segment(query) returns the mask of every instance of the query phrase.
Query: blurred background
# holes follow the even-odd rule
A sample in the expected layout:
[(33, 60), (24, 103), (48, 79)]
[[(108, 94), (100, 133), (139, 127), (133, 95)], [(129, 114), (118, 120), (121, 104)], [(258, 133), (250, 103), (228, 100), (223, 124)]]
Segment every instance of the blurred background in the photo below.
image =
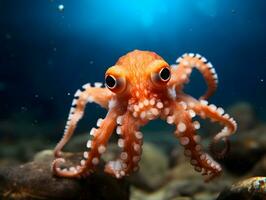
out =
[[(265, 0), (248, 1), (236, 0), (232, 1), (204, 0), (181, 0), (177, 1), (151, 0), (137, 0), (133, 1), (117, 0), (108, 1), (100, 0), (81, 0), (77, 1), (63, 0), (44, 0), (40, 1), (32, 0), (23, 1), (7, 0), (0, 0), (0, 140), (1, 145), (0, 158), (17, 157), (24, 161), (30, 159), (32, 154), (47, 147), (53, 148), (55, 142), (61, 138), (74, 92), (86, 83), (103, 82), (105, 70), (114, 64), (118, 58), (126, 53), (135, 49), (155, 51), (171, 64), (184, 53), (198, 53), (206, 57), (214, 66), (218, 74), (219, 80), (218, 90), (210, 101), (218, 106), (231, 110), (242, 127), (254, 128), (256, 123), (264, 123), (266, 119), (265, 114), (266, 108), (265, 93), (266, 71), (266, 22), (266, 4)], [(84, 118), (78, 128), (77, 133), (83, 133), (91, 129), (99, 117), (103, 117), (106, 112), (98, 106), (89, 105)], [(196, 71), (192, 73), (191, 81), (185, 89), (187, 93), (197, 97), (205, 91), (205, 85), (200, 74)], [(157, 141), (169, 136), (172, 145), (177, 143), (170, 133), (165, 135), (147, 134), (148, 141), (158, 137)], [(154, 132), (154, 126), (160, 126), (162, 131), (166, 128), (165, 123), (160, 125), (153, 123), (146, 128), (147, 132)], [(36, 142), (27, 143), (29, 138)], [(207, 127), (203, 134), (209, 133)], [(30, 155), (26, 156), (25, 150)]]

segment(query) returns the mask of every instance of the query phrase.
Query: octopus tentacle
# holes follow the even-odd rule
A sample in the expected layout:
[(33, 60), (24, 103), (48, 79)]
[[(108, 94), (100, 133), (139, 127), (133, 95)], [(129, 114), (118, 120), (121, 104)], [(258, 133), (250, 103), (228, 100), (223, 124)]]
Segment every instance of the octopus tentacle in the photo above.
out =
[(104, 153), (106, 149), (106, 145), (113, 131), (116, 126), (116, 121), (113, 119), (116, 119), (119, 114), (119, 110), (114, 108), (109, 111), (106, 117), (102, 121), (102, 119), (98, 120), (97, 125), (100, 128), (92, 128), (89, 134), (93, 136), (93, 140), (88, 140), (87, 145), (88, 150), (84, 152), (83, 157), (84, 157), (80, 162), (80, 164), (75, 167), (73, 167), (61, 169), (60, 164), (66, 161), (62, 158), (56, 158), (52, 164), (52, 169), (55, 175), (63, 177), (82, 177), (95, 170), (95, 168), (99, 162), (100, 157), (102, 153)]
[(177, 64), (178, 65), (172, 65), (172, 77), (170, 82), (169, 85), (175, 85), (177, 93), (183, 89), (184, 84), (188, 82), (189, 81), (189, 77), (191, 73), (193, 68), (195, 68), (199, 70), (203, 76), (205, 80), (208, 87), (208, 88), (206, 92), (201, 98), (202, 99), (207, 99), (216, 91), (218, 83), (218, 77), (215, 70), (210, 62), (207, 62), (206, 58), (205, 58), (198, 54), (190, 53), (189, 54), (185, 54), (181, 57), (180, 57), (176, 60)]
[(139, 125), (139, 123), (134, 119), (132, 115), (128, 112), (123, 116), (118, 117), (117, 123), (121, 125), (117, 127), (117, 132), (121, 137), (118, 141), (118, 146), (122, 148), (122, 152), (117, 160), (108, 162), (105, 167), (105, 172), (106, 172), (117, 178), (121, 178), (126, 175), (129, 175), (132, 171), (136, 171), (138, 168), (138, 164), (140, 160), (141, 156), (142, 148), (143, 141), (142, 140), (143, 136), (141, 132), (138, 131)]
[(83, 91), (79, 90), (75, 93), (71, 108), (69, 113), (68, 120), (65, 127), (64, 133), (62, 138), (55, 148), (54, 153), (56, 157), (59, 157), (61, 153), (61, 150), (71, 137), (75, 129), (78, 122), (83, 116), (86, 104), (89, 102), (90, 103), (94, 102), (100, 105), (105, 108), (109, 107), (108, 106), (108, 102), (111, 100), (112, 94), (109, 90), (105, 88), (101, 88), (102, 83), (95, 83), (95, 87), (91, 87), (90, 83), (83, 85)]
[(226, 138), (235, 133), (237, 129), (237, 124), (233, 118), (228, 115), (230, 114), (225, 113), (224, 109), (220, 107), (218, 107), (213, 104), (209, 105), (208, 101), (204, 100), (199, 101), (190, 96), (183, 94), (178, 97), (180, 101), (182, 100), (187, 103), (188, 108), (192, 110), (203, 119), (208, 118), (215, 122), (219, 122), (222, 125), (224, 125), (224, 127), (219, 133), (215, 135), (214, 140), (214, 142), (219, 142), (221, 139)]
[[(220, 132), (215, 135), (211, 144), (210, 147), (211, 152), (218, 158), (222, 158), (229, 150), (230, 149), (229, 136), (235, 133), (237, 128), (237, 125), (234, 119), (227, 114), (226, 115), (224, 111), (225, 110), (220, 107), (216, 107), (214, 104), (208, 105), (208, 102), (205, 100), (201, 100), (199, 101), (190, 96), (184, 94), (179, 96), (179, 101), (183, 100), (186, 104), (188, 108), (204, 119), (206, 118), (210, 118), (213, 122), (218, 122), (222, 125), (224, 125), (224, 127)], [(222, 139), (225, 143), (225, 147), (223, 151), (219, 152), (215, 151), (214, 148), (214, 144), (218, 143)]]
[(209, 149), (212, 155), (217, 159), (221, 159), (225, 157), (228, 153), (230, 150), (231, 146), (230, 142), (228, 138), (223, 138), (222, 140), (224, 141), (225, 145), (225, 146), (221, 151), (217, 151), (215, 148), (215, 146), (216, 142), (212, 141), (209, 145)]
[(185, 156), (189, 157), (191, 165), (194, 166), (195, 171), (200, 172), (205, 176), (205, 180), (206, 182), (220, 175), (222, 171), (221, 166), (211, 158), (208, 154), (203, 152), (200, 143), (200, 136), (196, 134), (196, 130), (199, 129), (199, 122), (196, 121), (192, 122), (192, 118), (196, 115), (190, 110), (188, 110), (186, 105), (183, 101), (174, 106), (176, 111), (166, 119), (168, 123), (174, 123), (176, 126), (175, 136), (178, 138), (181, 144), (185, 148), (184, 152)]

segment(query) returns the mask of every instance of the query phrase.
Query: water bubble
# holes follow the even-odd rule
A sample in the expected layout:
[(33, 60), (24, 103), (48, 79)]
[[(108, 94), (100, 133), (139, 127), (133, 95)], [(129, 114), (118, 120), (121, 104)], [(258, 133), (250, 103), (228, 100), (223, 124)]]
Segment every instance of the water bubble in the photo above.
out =
[(64, 6), (65, 5), (62, 4), (58, 5), (58, 9), (59, 11), (63, 11), (64, 10)]

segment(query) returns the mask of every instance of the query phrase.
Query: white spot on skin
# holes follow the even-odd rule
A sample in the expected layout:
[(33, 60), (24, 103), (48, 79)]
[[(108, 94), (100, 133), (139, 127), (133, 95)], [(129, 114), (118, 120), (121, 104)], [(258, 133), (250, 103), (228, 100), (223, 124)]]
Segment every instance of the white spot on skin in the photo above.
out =
[(75, 106), (77, 103), (77, 99), (74, 99), (72, 102), (72, 106)]
[(187, 104), (183, 101), (179, 102), (179, 103), (183, 108), (184, 109), (186, 110), (187, 108)]
[(138, 113), (136, 112), (134, 112), (133, 115), (136, 119), (138, 117)]
[(81, 87), (85, 89), (85, 90), (91, 87), (91, 84), (89, 83), (86, 84)]
[(90, 96), (87, 98), (87, 102), (92, 103), (94, 100), (92, 96)]
[(158, 102), (156, 105), (156, 106), (158, 109), (162, 109), (163, 107), (163, 103), (162, 102)]
[(76, 168), (74, 167), (70, 167), (70, 169), (69, 170), (73, 172), (76, 172)]
[(121, 148), (125, 147), (124, 146), (124, 139), (119, 138), (121, 139), (118, 140), (118, 146)]
[(200, 137), (199, 135), (194, 135), (193, 138), (196, 143), (200, 143), (201, 138)]
[(82, 92), (80, 91), (82, 90), (77, 90), (75, 94), (74, 93), (74, 97), (79, 97)]
[(203, 153), (200, 157), (201, 160), (204, 160), (206, 157), (205, 153), (204, 155)]
[(134, 105), (133, 108), (135, 112), (138, 112), (139, 110), (139, 106), (138, 105)]
[(97, 89), (98, 88), (102, 87), (103, 84), (100, 82), (95, 82), (94, 85)]
[(90, 135), (95, 136), (97, 128), (96, 130), (96, 128), (92, 128), (90, 132)]
[(196, 115), (196, 113), (192, 110), (190, 110), (188, 111), (191, 118), (194, 118)]
[(101, 119), (100, 117), (97, 121), (96, 125), (99, 127), (100, 127), (103, 121), (102, 117)]
[(155, 116), (159, 115), (159, 113), (158, 109), (154, 108), (151, 108), (150, 110), (153, 115)]
[(120, 156), (122, 160), (126, 160), (128, 158), (128, 154), (126, 152), (122, 152)]
[(190, 140), (188, 137), (181, 137), (180, 140), (181, 145), (185, 146), (185, 145), (189, 144)]
[(189, 62), (185, 60), (183, 60), (182, 63), (184, 66), (189, 66)]
[(176, 61), (176, 63), (180, 63), (181, 62), (183, 58), (181, 57), (179, 57)]
[(194, 121), (193, 124), (193, 125), (196, 130), (200, 128), (200, 123), (198, 121)]
[(146, 112), (144, 111), (142, 111), (140, 115), (141, 119), (145, 119), (146, 117)]
[(204, 57), (203, 58), (202, 56), (201, 61), (205, 63), (207, 62), (207, 59)]
[(217, 112), (221, 115), (225, 114), (224, 113), (224, 109), (220, 107), (218, 109), (217, 107)]
[(84, 152), (83, 155), (84, 158), (87, 159), (89, 155), (88, 152)]
[(210, 71), (211, 73), (216, 74), (216, 72), (214, 68), (211, 68)]
[(208, 105), (208, 101), (204, 100), (200, 100), (200, 102), (202, 105), (207, 106)]
[(99, 159), (96, 157), (95, 156), (92, 160), (92, 164), (95, 165), (97, 165), (99, 163)]
[(116, 171), (118, 171), (122, 169), (122, 164), (121, 160), (116, 160), (118, 161), (110, 161), (108, 164), (110, 168)]
[(175, 119), (174, 116), (168, 116), (166, 120), (168, 124), (173, 124)]
[(178, 131), (180, 132), (184, 132), (186, 129), (186, 125), (182, 122), (180, 122), (177, 127)]
[(173, 88), (168, 89), (168, 93), (171, 99), (172, 98), (174, 101), (176, 98), (176, 93), (175, 86), (171, 87)]
[(87, 145), (86, 144), (87, 148), (91, 148), (92, 146), (92, 141), (90, 140), (88, 140)]
[(86, 162), (85, 160), (81, 160), (80, 162), (81, 166), (84, 166)]
[(140, 156), (134, 156), (133, 158), (133, 162), (135, 162), (135, 163), (139, 161), (140, 160)]
[(213, 104), (210, 104), (212, 105), (209, 105), (209, 107), (212, 111), (216, 111), (217, 107)]
[(153, 105), (151, 106), (155, 105), (155, 99), (151, 99), (150, 101), (150, 105)]
[(149, 100), (145, 99), (143, 103), (144, 103), (145, 106), (148, 106), (149, 104)]
[(135, 143), (133, 146), (134, 150), (137, 152), (141, 151), (140, 150), (140, 145)]
[(98, 152), (101, 154), (105, 152), (106, 151), (106, 147), (104, 145), (100, 145), (98, 148)]
[(117, 101), (113, 99), (111, 99), (108, 104), (108, 108), (111, 109), (115, 107), (117, 103)]
[(197, 59), (198, 58), (199, 58), (203, 57), (199, 54), (196, 54)]
[(116, 122), (118, 123), (116, 124), (122, 125), (123, 116), (118, 116)]
[(141, 132), (137, 131), (135, 133), (135, 137), (138, 139), (142, 139), (143, 138), (143, 134)]
[(164, 114), (167, 115), (170, 113), (170, 108), (165, 108), (164, 110)]
[(122, 131), (121, 126), (118, 126), (116, 129), (117, 134), (120, 135), (121, 135)]

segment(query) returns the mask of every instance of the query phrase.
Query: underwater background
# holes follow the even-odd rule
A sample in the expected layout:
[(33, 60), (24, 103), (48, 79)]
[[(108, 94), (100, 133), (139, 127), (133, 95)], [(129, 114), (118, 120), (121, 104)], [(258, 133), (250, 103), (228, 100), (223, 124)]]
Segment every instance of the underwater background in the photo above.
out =
[[(215, 199), (222, 190), (237, 181), (257, 175), (266, 176), (266, 116), (266, 69), (266, 2), (262, 0), (247, 1), (239, 0), (179, 0), (175, 1), (151, 0), (120, 1), (116, 0), (80, 0), (76, 1), (58, 0), (26, 1), (0, 0), (0, 144), (0, 167), (13, 166), (30, 161), (35, 157), (37, 152), (47, 149), (52, 149), (62, 136), (67, 117), (74, 93), (86, 83), (104, 82), (104, 74), (107, 68), (115, 64), (119, 57), (135, 49), (153, 51), (160, 55), (170, 64), (174, 64), (177, 58), (185, 53), (199, 53), (212, 63), (217, 72), (219, 79), (218, 89), (209, 102), (222, 107), (238, 121), (239, 129), (236, 135), (232, 137), (232, 154), (218, 162), (225, 168), (226, 176), (220, 178), (220, 188), (211, 189), (202, 181), (200, 176), (195, 178), (197, 183), (189, 183), (196, 172), (189, 165), (184, 167), (190, 174), (179, 177), (184, 171), (178, 167), (183, 162), (178, 142), (171, 132), (175, 129), (162, 122), (151, 122), (144, 130), (145, 143), (149, 144), (146, 168), (154, 174), (165, 174), (176, 182), (169, 189), (170, 180), (160, 177), (149, 183), (149, 173), (145, 171), (133, 181), (128, 181), (130, 186), (130, 199), (186, 199)], [(76, 131), (73, 144), (68, 148), (72, 151), (81, 151), (89, 131), (95, 124), (99, 117), (104, 117), (106, 111), (91, 103)], [(205, 84), (201, 75), (195, 69), (184, 91), (198, 98), (205, 91)], [(214, 135), (217, 127), (207, 123), (200, 132), (206, 139), (206, 148), (210, 137)], [(162, 157), (155, 159), (155, 163), (160, 163), (160, 158), (168, 163), (152, 170), (154, 153)], [(6, 179), (0, 172), (0, 196), (6, 188)], [(113, 199), (108, 195), (101, 197), (91, 197), (91, 199)], [(16, 195), (12, 198), (7, 193), (6, 199), (19, 199)], [(189, 185), (198, 188), (187, 191)], [(259, 194), (259, 199), (266, 199), (264, 195)], [(33, 192), (31, 198), (40, 195)], [(180, 182), (185, 180), (186, 184), (180, 186)], [(115, 142), (115, 138), (110, 142)], [(64, 199), (61, 195), (59, 199)]]

